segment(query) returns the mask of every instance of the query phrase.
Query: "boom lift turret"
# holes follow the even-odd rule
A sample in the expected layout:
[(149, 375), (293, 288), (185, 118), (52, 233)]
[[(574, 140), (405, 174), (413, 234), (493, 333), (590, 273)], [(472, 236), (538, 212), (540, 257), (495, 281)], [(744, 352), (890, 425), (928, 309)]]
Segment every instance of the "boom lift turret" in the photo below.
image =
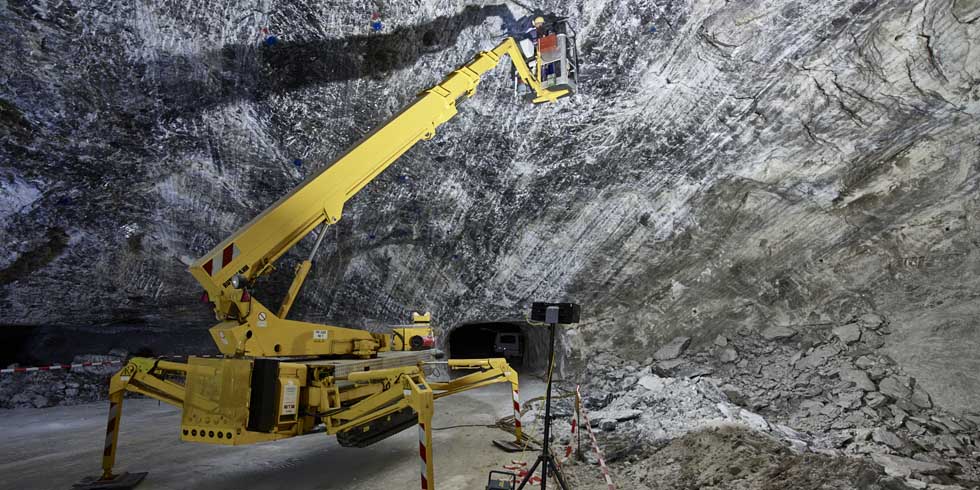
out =
[[(481, 76), (509, 56), (522, 82), (534, 92), (533, 103), (553, 102), (571, 93), (574, 87), (564, 84), (545, 87), (529, 68), (515, 40), (510, 37), (491, 50), (483, 52), (422, 94), (411, 104), (367, 135), (331, 164), (318, 172), (191, 265), (190, 272), (202, 285), (220, 323), (209, 330), (224, 359), (189, 357), (186, 363), (134, 357), (111, 379), (109, 419), (104, 449), (102, 477), (87, 480), (77, 488), (132, 488), (146, 473), (113, 474), (123, 397), (126, 391), (142, 394), (182, 408), (180, 440), (225, 445), (240, 445), (292, 437), (320, 430), (336, 435), (343, 446), (367, 446), (417, 423), (421, 429), (422, 489), (434, 489), (430, 424), (434, 399), (494, 383), (511, 382), (517, 406), (518, 378), (504, 359), (448, 360), (448, 368), (475, 371), (448, 382), (428, 382), (422, 368), (429, 356), (424, 349), (433, 342), (427, 316), (416, 316), (416, 325), (395, 330), (395, 339), (386, 334), (287, 319), (325, 234), (324, 228), (340, 221), (345, 203), (417, 142), (433, 138), (438, 127), (456, 115), (458, 101), (475, 95)], [(273, 271), (276, 261), (314, 230), (319, 230), (310, 257), (298, 265), (291, 287), (275, 313), (248, 292), (258, 278)], [(522, 436), (518, 417), (515, 436), (519, 442)]]

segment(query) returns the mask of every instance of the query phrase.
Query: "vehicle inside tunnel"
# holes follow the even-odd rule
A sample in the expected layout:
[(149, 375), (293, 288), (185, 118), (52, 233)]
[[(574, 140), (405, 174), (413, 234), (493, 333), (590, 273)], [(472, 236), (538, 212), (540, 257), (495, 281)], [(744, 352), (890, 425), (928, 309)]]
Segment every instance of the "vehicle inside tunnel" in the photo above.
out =
[(447, 351), (452, 359), (482, 358), (504, 357), (512, 367), (524, 372), (534, 372), (542, 369), (546, 363), (547, 347), (547, 334), (543, 328), (537, 328), (522, 321), (498, 321), (496, 322), (479, 322), (460, 325), (451, 330), (448, 337)]

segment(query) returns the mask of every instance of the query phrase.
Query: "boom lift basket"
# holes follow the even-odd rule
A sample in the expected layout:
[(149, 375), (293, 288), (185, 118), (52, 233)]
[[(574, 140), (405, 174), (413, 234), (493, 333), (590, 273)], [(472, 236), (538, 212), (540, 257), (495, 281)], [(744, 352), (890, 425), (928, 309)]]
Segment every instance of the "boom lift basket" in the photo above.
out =
[[(567, 19), (560, 19), (555, 21), (552, 27), (553, 32), (540, 38), (535, 45), (534, 57), (530, 61), (541, 85), (546, 90), (554, 91), (567, 89), (570, 94), (577, 92), (579, 69), (579, 62), (577, 48), (576, 33)], [(515, 90), (520, 86), (515, 77)]]

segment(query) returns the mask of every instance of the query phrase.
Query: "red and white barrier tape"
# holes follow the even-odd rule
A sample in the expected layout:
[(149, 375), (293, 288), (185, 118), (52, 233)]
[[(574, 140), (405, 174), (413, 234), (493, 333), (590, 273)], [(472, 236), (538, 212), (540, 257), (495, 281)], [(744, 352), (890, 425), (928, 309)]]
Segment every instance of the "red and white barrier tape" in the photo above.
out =
[(123, 363), (125, 361), (119, 360), (112, 360), (114, 361), (88, 362), (69, 364), (57, 364), (45, 366), (29, 367), (23, 367), (0, 369), (0, 374), (20, 373), (44, 371), (68, 370), (85, 367), (93, 367), (111, 365), (118, 365)]
[[(608, 487), (608, 490), (615, 490), (616, 488), (611, 478), (608, 467), (604, 460), (602, 452), (598, 445), (597, 441), (591, 427), (585, 407), (581, 407), (581, 413), (586, 425), (588, 433), (592, 443), (594, 451), (596, 455), (606, 483)], [(581, 400), (581, 396), (578, 385), (575, 390), (577, 395)]]
[(420, 472), (421, 472), (420, 479), (420, 486), (421, 490), (429, 490), (429, 482), (427, 477), (428, 473), (428, 461), (429, 451), (427, 450), (426, 441), (425, 425), (421, 421), (418, 425), (419, 439), (419, 451), (421, 463)]
[(562, 464), (569, 459), (573, 451), (574, 438), (577, 430), (577, 419), (572, 417), (571, 422), (571, 433), (569, 442), (564, 449), (562, 460)]
[(519, 441), (521, 437), (522, 428), (521, 415), (520, 402), (519, 389), (515, 387), (512, 388), (513, 402), (514, 415), (515, 427), (515, 432)]
[[(503, 465), (504, 470), (515, 471), (518, 479), (522, 479), (527, 476), (528, 471), (527, 468), (527, 462), (518, 460), (512, 460), (512, 465)], [(542, 478), (533, 474), (528, 480), (527, 484), (533, 486), (537, 486), (541, 484)]]

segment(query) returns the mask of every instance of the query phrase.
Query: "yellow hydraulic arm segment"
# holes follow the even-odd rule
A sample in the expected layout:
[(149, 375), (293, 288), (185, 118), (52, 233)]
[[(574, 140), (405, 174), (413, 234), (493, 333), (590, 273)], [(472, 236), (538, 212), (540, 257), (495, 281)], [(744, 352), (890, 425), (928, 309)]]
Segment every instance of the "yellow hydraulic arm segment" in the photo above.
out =
[(470, 63), (454, 71), (440, 83), (425, 91), (411, 104), (365, 137), (332, 163), (314, 175), (191, 265), (190, 272), (204, 288), (220, 323), (211, 329), (212, 336), (223, 355), (280, 356), (351, 355), (369, 357), (387, 349), (387, 336), (360, 330), (288, 320), (287, 315), (311, 266), (312, 256), (297, 267), (295, 278), (279, 310), (275, 313), (248, 294), (247, 288), (260, 276), (273, 270), (274, 263), (302, 239), (319, 228), (316, 249), (324, 235), (326, 225), (338, 223), (346, 202), (418, 141), (432, 139), (438, 126), (452, 118), (457, 112), (457, 103), (460, 98), (473, 96), (483, 74), (497, 66), (504, 56), (509, 56), (519, 76), (536, 94), (535, 103), (552, 102), (570, 93), (568, 88), (544, 88), (528, 67), (515, 39), (509, 37), (492, 50), (479, 53)]

